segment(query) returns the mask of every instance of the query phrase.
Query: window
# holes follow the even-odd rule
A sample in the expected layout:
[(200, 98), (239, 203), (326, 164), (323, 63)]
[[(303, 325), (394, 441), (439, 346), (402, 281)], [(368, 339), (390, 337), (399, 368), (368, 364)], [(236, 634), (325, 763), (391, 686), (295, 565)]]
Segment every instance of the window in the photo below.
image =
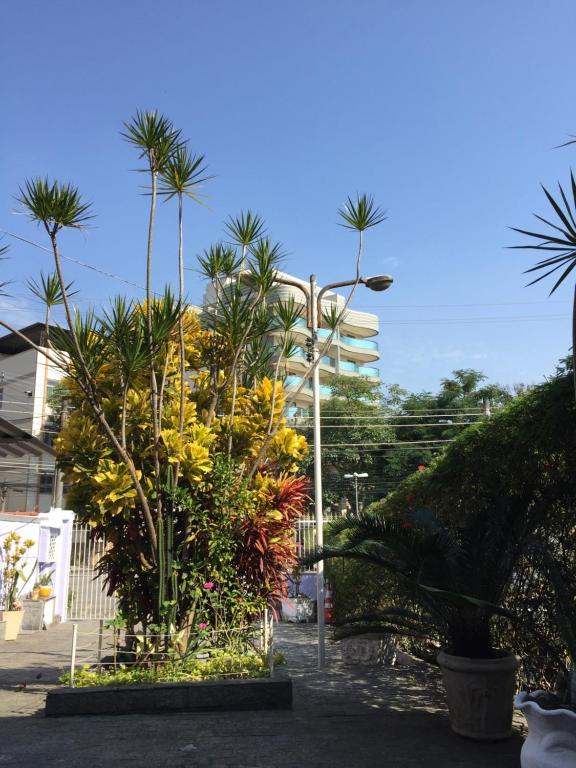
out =
[(54, 473), (41, 472), (39, 475), (39, 488), (38, 486), (39, 493), (52, 493), (54, 484)]

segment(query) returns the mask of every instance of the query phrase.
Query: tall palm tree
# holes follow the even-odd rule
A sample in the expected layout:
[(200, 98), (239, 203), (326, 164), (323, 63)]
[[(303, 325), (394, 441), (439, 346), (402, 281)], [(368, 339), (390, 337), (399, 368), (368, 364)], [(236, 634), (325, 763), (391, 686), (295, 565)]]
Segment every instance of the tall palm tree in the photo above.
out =
[[(167, 201), (177, 196), (178, 204), (178, 260), (179, 282), (179, 303), (184, 306), (184, 273), (183, 250), (183, 198), (187, 197), (199, 203), (202, 197), (200, 191), (202, 185), (208, 178), (205, 174), (204, 155), (195, 156), (185, 144), (179, 144), (160, 173), (160, 181), (159, 194), (164, 195)], [(180, 407), (179, 428), (180, 442), (183, 438), (184, 428), (185, 394), (185, 380), (184, 376), (185, 366), (184, 318), (181, 312), (178, 323), (179, 335), (180, 380)], [(175, 471), (174, 485), (177, 485), (179, 468), (177, 464)]]
[[(553, 221), (534, 213), (537, 219), (548, 227), (548, 231), (536, 232), (512, 227), (513, 230), (532, 239), (532, 244), (515, 245), (511, 248), (544, 252), (546, 256), (525, 272), (528, 273), (546, 271), (527, 285), (533, 285), (562, 269), (561, 274), (556, 280), (548, 295), (552, 295), (567, 278), (576, 266), (576, 182), (572, 170), (570, 176), (570, 189), (567, 194), (562, 185), (558, 183), (559, 196), (557, 200), (542, 184), (542, 188), (553, 211)], [(572, 318), (572, 357), (575, 395), (576, 397), (576, 285), (575, 283)]]
[[(150, 173), (150, 206), (149, 213), (146, 270), (146, 309), (148, 344), (152, 349), (153, 339), (152, 300), (151, 273), (153, 239), (158, 181), (159, 174), (164, 170), (181, 144), (180, 131), (174, 128), (172, 121), (154, 111), (137, 111), (134, 117), (124, 124), (126, 130), (121, 134), (125, 140), (137, 149), (140, 158), (146, 161), (144, 172)], [(154, 357), (152, 357), (150, 364), (151, 406), (154, 441), (153, 447), (158, 498), (158, 511), (160, 516), (162, 500), (159, 453), (160, 445), (159, 396)]]

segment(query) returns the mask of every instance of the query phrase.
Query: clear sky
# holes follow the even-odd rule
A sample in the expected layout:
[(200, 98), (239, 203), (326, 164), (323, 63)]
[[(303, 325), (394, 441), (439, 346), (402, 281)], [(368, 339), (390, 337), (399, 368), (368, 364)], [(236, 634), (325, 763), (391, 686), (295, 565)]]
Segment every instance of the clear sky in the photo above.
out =
[[(98, 215), (90, 232), (63, 235), (63, 253), (143, 285), (148, 200), (140, 194), (137, 156), (118, 134), (122, 125), (138, 108), (163, 110), (206, 158), (214, 178), (207, 187), (208, 207), (187, 206), (185, 259), (193, 268), (196, 254), (222, 236), (222, 221), (248, 207), (265, 217), (272, 237), (282, 241), (288, 253), (285, 269), (306, 278), (313, 270), (323, 284), (353, 276), (355, 237), (336, 225), (336, 211), (348, 195), (366, 191), (388, 210), (389, 219), (367, 234), (364, 273), (392, 273), (395, 285), (383, 295), (359, 290), (354, 307), (377, 312), (381, 319), (382, 378), (413, 390), (432, 389), (455, 368), (477, 367), (500, 383), (536, 382), (552, 372), (558, 358), (569, 353), (571, 284), (548, 299), (549, 283), (525, 289), (531, 254), (505, 249), (519, 239), (507, 226), (533, 227), (532, 212), (549, 213), (539, 184), (566, 181), (576, 148), (554, 149), (576, 130), (574, 43), (576, 4), (573, 0), (293, 0), (281, 3), (270, 0), (122, 0), (83, 3), (71, 0), (4, 0), (0, 17), (1, 104), (0, 139), (0, 228), (45, 244), (45, 236), (21, 216), (14, 197), (25, 178), (41, 174), (75, 182)], [(13, 298), (1, 300), (2, 316), (19, 326), (41, 318), (41, 307), (26, 297), (25, 279), (51, 267), (48, 253), (13, 240), (10, 260), (2, 263), (2, 279), (11, 279)], [(176, 205), (168, 203), (160, 209), (154, 269), (155, 288), (176, 278)], [(137, 293), (134, 288), (68, 263), (67, 274), (82, 289), (82, 307), (119, 292)], [(190, 298), (198, 301), (202, 290), (194, 272), (188, 272)]]

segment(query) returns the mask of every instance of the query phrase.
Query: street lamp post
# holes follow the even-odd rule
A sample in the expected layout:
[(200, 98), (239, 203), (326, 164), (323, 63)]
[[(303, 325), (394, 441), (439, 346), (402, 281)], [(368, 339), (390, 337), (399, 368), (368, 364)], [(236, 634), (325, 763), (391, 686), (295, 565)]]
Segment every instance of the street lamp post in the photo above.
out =
[(359, 473), (355, 472), (351, 474), (344, 474), (344, 479), (354, 479), (355, 491), (355, 510), (357, 516), (359, 512), (358, 482), (358, 478), (367, 478), (369, 473)]
[[(316, 548), (321, 549), (323, 545), (322, 463), (321, 448), (320, 395), (318, 332), (322, 316), (322, 298), (327, 291), (360, 283), (371, 290), (379, 292), (388, 289), (393, 282), (393, 278), (387, 275), (383, 275), (338, 282), (326, 285), (318, 292), (316, 275), (312, 274), (310, 278), (310, 289), (305, 288), (300, 282), (281, 277), (276, 277), (276, 282), (297, 288), (306, 296), (307, 327), (310, 329), (312, 346), (311, 352), (313, 408), (314, 476), (314, 504), (315, 510)], [(325, 627), (324, 604), (325, 590), (323, 561), (318, 561), (316, 574), (318, 653), (318, 667), (323, 668), (325, 664)]]

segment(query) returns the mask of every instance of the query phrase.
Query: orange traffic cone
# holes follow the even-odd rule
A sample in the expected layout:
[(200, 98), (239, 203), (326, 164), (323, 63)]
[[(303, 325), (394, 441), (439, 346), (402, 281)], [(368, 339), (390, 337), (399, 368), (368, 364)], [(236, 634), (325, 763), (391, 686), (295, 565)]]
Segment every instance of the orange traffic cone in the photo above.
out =
[(331, 624), (333, 621), (333, 596), (330, 584), (327, 581), (325, 587), (324, 612), (324, 619), (326, 624)]

